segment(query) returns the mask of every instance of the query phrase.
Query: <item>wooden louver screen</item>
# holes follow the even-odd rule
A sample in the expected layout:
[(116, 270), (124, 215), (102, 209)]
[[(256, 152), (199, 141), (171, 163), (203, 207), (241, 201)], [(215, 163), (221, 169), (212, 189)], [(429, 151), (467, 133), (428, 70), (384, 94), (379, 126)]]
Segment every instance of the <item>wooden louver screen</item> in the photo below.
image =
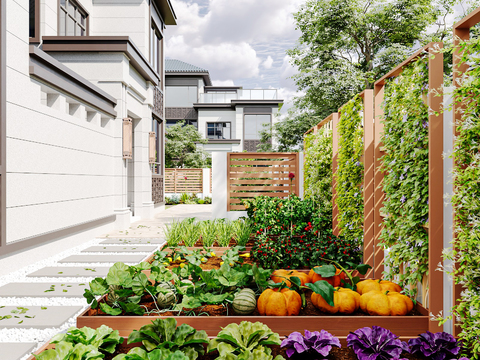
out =
[(124, 118), (123, 121), (123, 159), (132, 159), (133, 157), (133, 140), (132, 142), (133, 123), (131, 118)]
[(155, 132), (149, 132), (149, 163), (155, 163), (156, 157), (156, 136)]

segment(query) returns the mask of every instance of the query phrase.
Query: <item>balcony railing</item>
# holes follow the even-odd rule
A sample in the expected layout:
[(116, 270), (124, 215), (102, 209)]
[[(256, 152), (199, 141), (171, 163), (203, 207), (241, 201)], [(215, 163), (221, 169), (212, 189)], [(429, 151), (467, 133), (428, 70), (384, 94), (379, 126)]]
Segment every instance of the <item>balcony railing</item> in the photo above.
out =
[(239, 89), (235, 92), (213, 92), (200, 94), (200, 103), (228, 103), (232, 100), (277, 100), (277, 89)]

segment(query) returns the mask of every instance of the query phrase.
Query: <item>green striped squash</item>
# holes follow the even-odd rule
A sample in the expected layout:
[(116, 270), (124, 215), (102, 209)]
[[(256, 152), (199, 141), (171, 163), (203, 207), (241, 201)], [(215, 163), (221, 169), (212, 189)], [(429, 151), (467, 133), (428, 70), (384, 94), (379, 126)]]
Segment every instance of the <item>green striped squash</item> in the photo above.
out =
[(239, 315), (247, 315), (253, 313), (256, 307), (256, 297), (254, 291), (248, 288), (244, 288), (234, 298), (232, 306), (235, 313)]
[(161, 293), (160, 291), (157, 295), (157, 303), (161, 308), (165, 308), (171, 306), (176, 303), (176, 296), (174, 292), (175, 287), (171, 283), (165, 282), (161, 282), (157, 287), (157, 291), (160, 287), (162, 289), (169, 290), (165, 293)]

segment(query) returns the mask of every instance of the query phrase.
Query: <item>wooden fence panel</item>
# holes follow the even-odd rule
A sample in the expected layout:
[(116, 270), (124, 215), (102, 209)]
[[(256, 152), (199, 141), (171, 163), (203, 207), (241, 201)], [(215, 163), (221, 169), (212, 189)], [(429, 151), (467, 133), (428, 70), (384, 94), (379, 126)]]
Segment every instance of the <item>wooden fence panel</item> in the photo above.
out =
[[(299, 153), (227, 153), (227, 186), (228, 192), (227, 207), (227, 211), (242, 210), (246, 210), (241, 201), (258, 196), (287, 197), (292, 193), (299, 195)], [(289, 177), (291, 172), (296, 176), (291, 181)]]
[(194, 194), (203, 192), (203, 169), (189, 169), (175, 168), (173, 169), (165, 169), (165, 192), (168, 193), (194, 193)]

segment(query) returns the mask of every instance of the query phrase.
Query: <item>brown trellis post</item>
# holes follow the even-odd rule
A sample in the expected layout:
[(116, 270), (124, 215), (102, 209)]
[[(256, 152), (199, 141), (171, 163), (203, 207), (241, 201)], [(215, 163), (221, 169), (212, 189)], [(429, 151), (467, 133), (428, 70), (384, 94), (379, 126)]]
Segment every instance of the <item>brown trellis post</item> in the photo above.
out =
[[(429, 43), (375, 83), (375, 137), (375, 159), (376, 163), (375, 176), (375, 220), (381, 222), (380, 209), (383, 205), (383, 191), (382, 187), (383, 177), (379, 167), (380, 163), (378, 159), (382, 153), (381, 135), (383, 131), (382, 119), (383, 115), (382, 107), (385, 79), (400, 75), (404, 67), (426, 52), (429, 56), (429, 93), (428, 97), (429, 117), (429, 180), (428, 184), (429, 190), (429, 226), (428, 230), (429, 240), (428, 269), (428, 296), (422, 297), (429, 300), (424, 305), (432, 315), (438, 315), (443, 309), (443, 273), (436, 270), (439, 263), (443, 263), (443, 161), (443, 115), (441, 107), (442, 97), (434, 96), (433, 91), (441, 93), (443, 81), (443, 54), (436, 51), (443, 47), (443, 43)], [(377, 247), (375, 251), (375, 277), (380, 276), (383, 269), (383, 249)], [(429, 320), (429, 330), (433, 332), (442, 331), (443, 326), (439, 326), (438, 322)], [(379, 241), (381, 227), (375, 225), (375, 246)]]
[[(453, 61), (453, 82), (454, 86), (458, 87), (457, 79), (461, 76), (460, 74), (465, 72), (469, 69), (467, 64), (459, 64), (462, 54), (459, 48), (460, 42), (470, 39), (470, 29), (477, 24), (480, 23), (480, 8), (478, 8), (464, 18), (453, 25), (453, 31), (454, 46)], [(465, 107), (463, 103), (457, 103), (454, 99), (453, 104), (454, 130), (454, 136), (457, 136), (457, 123), (462, 120), (461, 110)], [(457, 304), (461, 296), (462, 286), (453, 282), (454, 289), (453, 294), (453, 303)], [(461, 330), (456, 325), (456, 320), (453, 316), (453, 333), (456, 337)], [(453, 233), (453, 241), (455, 244), (456, 235), (455, 231)], [(453, 220), (453, 228), (455, 229), (455, 217)], [(454, 167), (456, 165), (454, 159)]]

